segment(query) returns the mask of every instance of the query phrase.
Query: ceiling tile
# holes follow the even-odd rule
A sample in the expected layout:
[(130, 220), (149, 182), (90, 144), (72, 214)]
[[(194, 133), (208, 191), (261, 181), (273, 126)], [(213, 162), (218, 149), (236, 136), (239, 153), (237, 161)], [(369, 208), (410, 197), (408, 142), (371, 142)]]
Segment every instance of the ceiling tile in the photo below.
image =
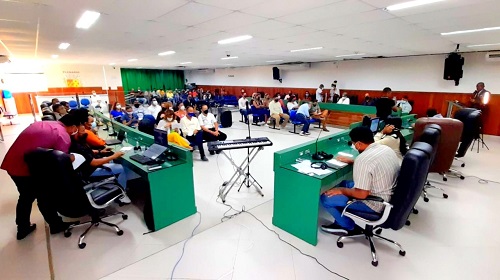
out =
[(275, 18), (284, 16), (302, 11), (307, 11), (307, 10), (315, 8), (342, 1), (343, 0), (318, 0), (296, 1), (268, 0), (268, 1), (250, 8), (244, 9), (243, 8), (243, 12), (259, 16), (270, 18)]
[(304, 24), (304, 26), (318, 29), (323, 30), (337, 28), (347, 26), (352, 26), (361, 24), (366, 23), (370, 23), (389, 19), (394, 18), (394, 16), (384, 11), (380, 10), (376, 10), (343, 16), (339, 16), (331, 17), (327, 19), (317, 21)]
[(157, 18), (157, 21), (162, 22), (179, 24), (188, 26), (192, 26), (214, 19), (231, 13), (231, 10), (219, 8), (211, 6), (200, 4), (193, 2), (189, 2), (189, 3), (177, 9), (173, 12), (169, 13)]
[(250, 7), (255, 6), (261, 3), (266, 2), (266, 0), (213, 0), (197, 0), (196, 2), (203, 4), (231, 10), (239, 10)]
[(211, 29), (217, 31), (225, 31), (231, 29), (237, 29), (241, 27), (246, 26), (260, 22), (266, 21), (266, 19), (262, 17), (255, 16), (246, 14), (239, 12), (233, 12), (233, 13), (211, 20), (198, 25), (198, 26), (202, 27), (206, 29)]

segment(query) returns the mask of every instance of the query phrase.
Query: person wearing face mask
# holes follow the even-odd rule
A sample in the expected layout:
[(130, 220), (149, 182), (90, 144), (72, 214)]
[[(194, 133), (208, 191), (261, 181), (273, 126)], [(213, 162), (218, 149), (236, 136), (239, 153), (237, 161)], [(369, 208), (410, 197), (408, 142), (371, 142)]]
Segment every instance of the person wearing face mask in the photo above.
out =
[(187, 110), (187, 116), (186, 116), (180, 120), (181, 128), (186, 139), (190, 142), (192, 146), (196, 145), (198, 147), (202, 161), (208, 161), (205, 155), (203, 144), (203, 132), (200, 125), (198, 118), (196, 118), (196, 114), (194, 111), (193, 107), (188, 107)]
[(408, 100), (408, 96), (405, 95), (402, 100), (398, 102), (397, 107), (400, 108), (402, 113), (406, 113), (408, 114), (410, 113), (412, 109), (412, 105), (410, 104)]
[(350, 99), (349, 99), (347, 94), (345, 91), (342, 95), (342, 97), (338, 100), (337, 104), (341, 104), (348, 105), (350, 104)]
[(132, 127), (137, 127), (139, 120), (137, 115), (130, 106), (126, 106), (126, 110), (125, 108), (126, 113), (122, 117), (122, 123), (127, 126)]
[[(238, 99), (238, 104), (240, 113), (244, 118), (244, 122), (247, 123), (248, 123), (248, 116), (249, 112), (247, 110), (247, 105), (246, 93), (243, 91), (241, 96), (239, 100)], [(250, 110), (250, 106), (249, 104), (249, 108)]]
[[(280, 119), (283, 118), (283, 123), (281, 124), (281, 128), (285, 128), (288, 123), (289, 119), (289, 115), (284, 113), (281, 105), (279, 101), (280, 101), (280, 95), (276, 94), (274, 98), (269, 104), (270, 115), (272, 119), (279, 124)], [(281, 129), (279, 127), (279, 125), (277, 129)]]
[(259, 113), (258, 115), (260, 116), (258, 120), (255, 120), (255, 117), (254, 120), (254, 121), (267, 123), (268, 118), (267, 109), (264, 105), (262, 98), (260, 93), (254, 93), (253, 96), (252, 105)]
[(140, 121), (142, 120), (146, 112), (145, 108), (137, 101), (135, 101), (133, 105), (133, 112), (137, 115), (137, 119)]
[(360, 105), (369, 106), (374, 106), (374, 102), (370, 96), (369, 93), (366, 93), (365, 96), (363, 103)]
[[(385, 201), (390, 201), (392, 194), (393, 187), (395, 186), (400, 167), (400, 161), (392, 149), (387, 146), (375, 143), (371, 130), (367, 127), (355, 127), (350, 131), (349, 135), (353, 144), (360, 154), (353, 160), (347, 157), (337, 157), (338, 160), (348, 163), (353, 163), (353, 183), (343, 182), (340, 187), (335, 187), (327, 191), (321, 195), (320, 200), (323, 207), (332, 215), (335, 220), (332, 224), (320, 226), (323, 231), (337, 235), (353, 234), (362, 233), (362, 228), (356, 225), (353, 220), (346, 216), (342, 215), (342, 211), (346, 206), (350, 199), (364, 199), (370, 195), (376, 196), (381, 198)], [(370, 213), (381, 213), (384, 208), (382, 203), (371, 201), (359, 201), (349, 205), (349, 209)]]
[(196, 103), (194, 99), (191, 95), (188, 95), (186, 100), (183, 103), (186, 109), (188, 107), (192, 107), (194, 108), (196, 107)]
[(337, 81), (335, 81), (331, 84), (330, 95), (330, 102), (335, 103), (337, 103), (339, 98), (340, 98), (339, 91), (337, 88)]
[[(227, 139), (227, 135), (219, 130), (219, 125), (214, 115), (208, 111), (208, 105), (202, 105), (202, 111), (198, 118), (200, 126), (203, 131), (203, 139), (208, 142), (217, 141), (223, 141)], [(215, 153), (211, 150), (210, 153), (212, 155)]]
[(169, 102), (162, 102), (161, 104), (161, 108), (157, 115), (156, 114), (156, 119), (155, 124), (158, 125), (158, 124), (161, 120), (165, 118), (165, 112), (168, 110), (173, 112), (173, 108), (172, 102), (168, 101)]
[(88, 118), (87, 122), (84, 123), (85, 131), (87, 135), (86, 141), (89, 146), (95, 149), (104, 149), (106, 144), (105, 140), (104, 140), (98, 136), (94, 130), (97, 127), (95, 126), (96, 122), (94, 120), (93, 116), (89, 115)]
[(329, 112), (330, 111), (326, 110), (321, 111), (318, 101), (314, 100), (312, 101), (312, 105), (309, 111), (311, 118), (319, 120), (322, 123), (323, 131), (328, 132), (330, 131), (326, 128), (326, 119), (328, 118)]
[(175, 120), (175, 116), (173, 111), (169, 110), (167, 110), (163, 115), (163, 117), (158, 124), (156, 128), (162, 130), (167, 131), (168, 133), (168, 142), (170, 143), (174, 143), (182, 147), (192, 150), (192, 148), (187, 140), (180, 135), (177, 120)]
[(311, 95), (310, 95), (309, 91), (305, 91), (305, 94), (304, 101), (308, 102), (306, 101), (311, 101), (312, 99)]
[(148, 114), (152, 115), (156, 117), (162, 110), (162, 108), (159, 104), (158, 100), (155, 98), (153, 98), (151, 104), (148, 108)]
[(20, 240), (24, 238), (36, 229), (36, 224), (31, 224), (30, 217), (32, 206), (35, 199), (37, 200), (39, 209), (50, 228), (50, 233), (53, 234), (61, 232), (68, 228), (71, 223), (64, 223), (58, 214), (53, 201), (53, 195), (48, 191), (49, 183), (52, 184), (51, 180), (44, 182), (36, 182), (31, 175), (27, 164), (24, 159), (25, 155), (33, 151), (37, 148), (53, 149), (68, 153), (71, 143), (70, 135), (77, 133), (79, 122), (73, 115), (65, 115), (58, 121), (47, 121), (35, 122), (22, 131), (9, 149), (4, 158), (0, 168), (6, 171), (12, 179), (17, 187), (19, 193), (19, 197), (16, 209), (17, 239)]
[(120, 121), (124, 114), (121, 104), (117, 102), (116, 101), (110, 113), (110, 114), (112, 118), (118, 121)]
[(296, 97), (292, 95), (290, 98), (290, 101), (287, 103), (287, 107), (289, 112), (293, 110), (297, 110), (299, 107)]
[(187, 114), (186, 108), (184, 104), (182, 103), (181, 102), (178, 106), (178, 111), (175, 112), (175, 114), (177, 117), (179, 121), (183, 119)]

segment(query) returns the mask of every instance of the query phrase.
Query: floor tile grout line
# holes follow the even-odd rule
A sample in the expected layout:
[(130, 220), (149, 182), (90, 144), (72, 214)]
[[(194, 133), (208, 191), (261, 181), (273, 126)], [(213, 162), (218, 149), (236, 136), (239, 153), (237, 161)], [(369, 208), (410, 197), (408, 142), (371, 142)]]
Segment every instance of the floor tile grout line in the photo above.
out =
[(48, 262), (50, 277), (51, 280), (55, 280), (55, 275), (54, 270), (52, 253), (51, 246), (50, 238), (49, 229), (48, 225), (44, 222), (45, 235), (46, 239), (47, 254)]

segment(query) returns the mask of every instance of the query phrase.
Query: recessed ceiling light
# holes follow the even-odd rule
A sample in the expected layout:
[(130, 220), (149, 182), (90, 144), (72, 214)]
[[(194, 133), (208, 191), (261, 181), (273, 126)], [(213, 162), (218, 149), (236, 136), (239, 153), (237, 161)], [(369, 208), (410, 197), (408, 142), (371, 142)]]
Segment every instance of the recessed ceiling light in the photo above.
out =
[(496, 46), (500, 45), (500, 43), (493, 43), (491, 44), (485, 44), (469, 45), (466, 47), (470, 48), (483, 47)]
[(430, 4), (443, 1), (445, 0), (418, 0), (414, 1), (404, 2), (399, 4), (391, 5), (387, 7), (386, 8), (387, 11), (394, 11), (409, 8)]
[(57, 47), (62, 50), (66, 50), (70, 45), (69, 43), (62, 43)]
[(319, 50), (324, 48), (322, 47), (312, 47), (314, 48), (310, 48), (300, 49), (292, 50), (289, 52), (300, 52), (304, 51)]
[(228, 57), (224, 57), (220, 59), (222, 60), (227, 60), (234, 59), (238, 59), (238, 56), (232, 56)]
[(240, 36), (226, 39), (218, 41), (218, 44), (222, 44), (220, 45), (234, 43), (243, 41), (248, 40), (252, 38), (254, 38), (250, 35), (242, 35), (244, 36)]
[(265, 62), (269, 63), (277, 62), (281, 62), (284, 60), (272, 60), (268, 61)]
[(116, 65), (116, 63), (112, 62), (113, 63), (109, 63), (109, 65), (114, 66), (112, 65)]
[(353, 54), (349, 54), (343, 55), (334, 56), (338, 58), (342, 57), (346, 57), (359, 56), (367, 55), (364, 53), (357, 53)]
[(178, 63), (181, 65), (191, 64), (193, 62), (180, 62), (182, 63)]
[(468, 33), (481, 32), (489, 31), (500, 30), (500, 26), (496, 27), (492, 27), (477, 29), (467, 30), (448, 32), (442, 33), (440, 34), (444, 36), (451, 35), (464, 34)]
[(134, 59), (136, 58), (132, 59), (129, 59), (128, 62), (134, 62), (138, 60), (139, 59)]
[(159, 56), (164, 56), (174, 54), (177, 52), (173, 51), (165, 51), (167, 52), (158, 53)]
[(60, 56), (58, 55), (51, 55), (51, 58), (56, 59)]
[(87, 29), (96, 22), (99, 17), (100, 17), (100, 13), (92, 11), (85, 11), (80, 18), (76, 24), (76, 27), (82, 29)]

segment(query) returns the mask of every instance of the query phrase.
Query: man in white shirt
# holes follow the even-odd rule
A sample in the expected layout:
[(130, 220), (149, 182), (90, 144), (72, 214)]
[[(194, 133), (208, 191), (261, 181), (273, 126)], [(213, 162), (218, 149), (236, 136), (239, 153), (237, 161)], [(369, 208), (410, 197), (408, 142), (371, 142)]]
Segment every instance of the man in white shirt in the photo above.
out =
[(332, 87), (330, 91), (330, 101), (333, 103), (337, 103), (338, 100), (340, 96), (339, 92), (337, 88), (337, 81), (334, 81), (331, 86)]
[(310, 121), (309, 123), (310, 116), (309, 111), (311, 108), (311, 102), (305, 102), (298, 108), (296, 116), (296, 121), (301, 122), (303, 125), (302, 129), (299, 135), (302, 136), (311, 134), (309, 132)]
[(342, 96), (338, 101), (337, 104), (342, 104), (349, 105), (350, 103), (350, 99), (348, 97), (346, 92), (344, 92)]
[[(326, 232), (338, 235), (362, 233), (362, 229), (354, 223), (352, 219), (341, 214), (350, 199), (365, 199), (370, 195), (382, 198), (386, 202), (390, 201), (399, 171), (401, 162), (391, 148), (374, 142), (373, 134), (368, 127), (356, 127), (350, 131), (349, 135), (355, 147), (360, 153), (353, 162), (352, 158), (344, 157), (339, 157), (338, 160), (348, 163), (354, 163), (353, 170), (353, 178), (354, 184), (345, 184), (345, 187), (335, 187), (322, 194), (320, 200), (324, 208), (334, 217), (335, 221), (333, 224), (321, 226), (322, 230)], [(366, 200), (350, 204), (349, 209), (370, 213), (381, 213), (384, 208), (383, 203)]]
[(183, 133), (186, 138), (191, 144), (192, 146), (196, 145), (198, 147), (202, 161), (208, 161), (205, 155), (203, 144), (203, 132), (200, 125), (199, 121), (194, 111), (193, 107), (187, 107), (187, 115), (180, 120), (181, 128)]
[(288, 101), (287, 106), (289, 112), (293, 110), (297, 110), (299, 106), (297, 102), (296, 97), (292, 95), (290, 100)]
[(402, 100), (398, 102), (397, 107), (401, 108), (401, 112), (404, 113), (410, 113), (412, 109), (412, 105), (410, 104), (408, 100), (408, 96), (404, 96)]
[(319, 102), (323, 102), (323, 91), (324, 85), (322, 84), (321, 83), (319, 87), (316, 91), (316, 100)]
[(162, 108), (159, 104), (158, 99), (157, 101), (156, 97), (152, 99), (152, 103), (151, 104), (148, 108), (147, 111), (148, 111), (147, 113), (154, 116), (156, 118), (162, 109)]
[[(273, 120), (279, 124), (281, 118), (285, 119), (281, 125), (281, 128), (285, 128), (286, 126), (289, 121), (289, 115), (284, 113), (280, 103), (279, 101), (280, 97), (279, 93), (274, 96), (274, 98), (269, 104), (270, 115)], [(280, 129), (279, 126), (275, 129)]]
[[(242, 92), (242, 94), (239, 100), (238, 101), (239, 110), (242, 115), (243, 115), (245, 123), (248, 123), (248, 116), (247, 105), (246, 105), (248, 100), (246, 98), (246, 94), (243, 89)], [(249, 110), (250, 108), (250, 103), (248, 106)]]
[[(217, 141), (223, 141), (227, 139), (227, 135), (220, 131), (219, 130), (219, 125), (214, 115), (208, 111), (208, 105), (203, 105), (201, 109), (201, 113), (198, 117), (201, 129), (203, 130), (203, 139), (208, 142)], [(215, 153), (211, 150), (210, 153), (212, 155)], [(220, 153), (219, 151), (216, 153)]]

